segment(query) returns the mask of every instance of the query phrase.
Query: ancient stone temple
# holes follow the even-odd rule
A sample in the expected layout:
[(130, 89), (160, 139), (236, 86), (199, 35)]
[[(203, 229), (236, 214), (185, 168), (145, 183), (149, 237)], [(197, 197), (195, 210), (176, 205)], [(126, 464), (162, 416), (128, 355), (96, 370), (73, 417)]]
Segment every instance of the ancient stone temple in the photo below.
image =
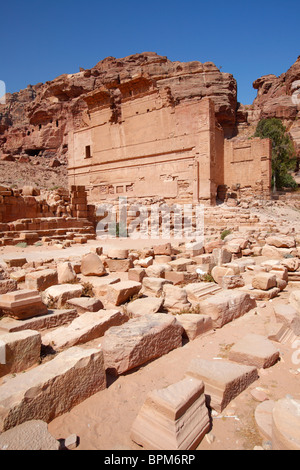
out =
[(69, 185), (85, 185), (93, 202), (101, 201), (118, 196), (137, 198), (158, 196), (164, 198), (168, 202), (201, 202), (207, 205), (215, 205), (217, 197), (222, 199), (224, 190), (246, 188), (259, 195), (266, 195), (270, 192), (271, 176), (271, 149), (269, 140), (253, 139), (225, 138), (226, 129), (217, 120), (215, 109), (215, 101), (207, 96), (178, 100), (166, 80), (156, 81), (145, 74), (141, 73), (112, 86), (104, 86), (86, 94), (83, 98), (87, 106), (82, 115), (81, 123), (69, 133)]

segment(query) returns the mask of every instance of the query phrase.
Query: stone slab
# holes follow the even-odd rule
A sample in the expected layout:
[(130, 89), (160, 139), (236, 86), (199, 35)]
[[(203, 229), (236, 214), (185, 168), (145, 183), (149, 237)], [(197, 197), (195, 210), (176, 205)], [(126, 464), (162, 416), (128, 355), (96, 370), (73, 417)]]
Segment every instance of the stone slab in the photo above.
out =
[(183, 330), (174, 317), (170, 315), (156, 313), (156, 314), (131, 319), (126, 323), (118, 327), (112, 327), (106, 332), (102, 341), (102, 345), (105, 361), (105, 366), (107, 370), (115, 375), (123, 374), (129, 370), (139, 366), (150, 360), (157, 358), (182, 345), (182, 336)]
[(221, 291), (221, 287), (219, 285), (212, 282), (199, 282), (197, 283), (192, 283), (185, 286), (185, 290), (186, 290), (188, 296), (188, 300), (191, 302), (199, 302), (199, 301), (211, 296)]
[(213, 329), (212, 321), (211, 317), (205, 315), (189, 313), (184, 314), (176, 315), (176, 318), (179, 324), (183, 327), (184, 331), (184, 336), (186, 336), (189, 340), (193, 340), (199, 336)]
[(47, 312), (47, 308), (42, 301), (42, 299), (38, 291), (23, 289), (25, 290), (20, 290), (1, 295), (0, 298), (0, 311), (2, 310), (3, 314), (13, 318), (24, 319), (46, 314)]
[(9, 374), (21, 372), (37, 364), (40, 360), (41, 348), (41, 336), (37, 331), (25, 330), (20, 332), (8, 333), (0, 334), (0, 344), (3, 349), (4, 347), (4, 363), (0, 363), (0, 377)]
[(118, 306), (127, 301), (132, 297), (140, 292), (142, 285), (141, 283), (133, 281), (123, 281), (107, 285), (107, 301), (112, 304)]
[(106, 388), (106, 378), (102, 351), (98, 349), (86, 349), (79, 347), (73, 347), (59, 354), (53, 359), (11, 379), (0, 387), (0, 429), (1, 433), (30, 420), (42, 420), (48, 423), (55, 418), (63, 414), (95, 393)]
[(279, 351), (272, 343), (272, 342), (263, 336), (255, 334), (248, 334), (238, 341), (231, 349), (229, 353), (229, 359), (233, 361), (245, 364), (252, 365), (258, 368), (268, 368), (275, 364), (279, 358)]
[(30, 329), (31, 330), (42, 331), (48, 329), (53, 328), (69, 323), (79, 315), (75, 309), (59, 310), (53, 310), (49, 309), (47, 315), (45, 315), (25, 320), (17, 320), (5, 317), (0, 320), (0, 331), (13, 332), (21, 331)]
[(187, 376), (191, 376), (203, 381), (205, 385), (205, 393), (208, 398), (207, 402), (209, 406), (219, 412), (220, 412), (229, 405), (228, 404), (256, 380), (258, 379), (258, 373), (256, 368), (251, 366), (237, 364), (227, 361), (208, 360), (197, 358), (192, 361), (186, 373)]
[(126, 315), (118, 310), (101, 310), (97, 312), (87, 312), (78, 317), (69, 325), (65, 327), (61, 327), (44, 335), (42, 339), (43, 346), (51, 346), (56, 352), (74, 346), (79, 345), (100, 337), (111, 327), (120, 325), (126, 322), (128, 318)]
[(272, 438), (273, 450), (300, 450), (300, 400), (296, 400), (290, 396), (286, 396), (286, 397), (276, 402), (273, 409), (272, 418)]
[(202, 314), (210, 316), (212, 319), (214, 328), (220, 328), (227, 323), (233, 321), (233, 320), (242, 316), (256, 306), (255, 300), (251, 298), (249, 294), (239, 291), (226, 291), (228, 290), (217, 293), (200, 303), (200, 310)]

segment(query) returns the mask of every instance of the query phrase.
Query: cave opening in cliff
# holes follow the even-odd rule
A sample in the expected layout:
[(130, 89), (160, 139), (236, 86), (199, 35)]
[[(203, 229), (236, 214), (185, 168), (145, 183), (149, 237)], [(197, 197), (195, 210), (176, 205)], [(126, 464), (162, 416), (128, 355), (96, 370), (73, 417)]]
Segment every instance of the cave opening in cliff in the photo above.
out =
[(39, 148), (37, 149), (26, 149), (25, 152), (28, 156), (39, 156), (40, 152), (44, 150), (44, 149)]

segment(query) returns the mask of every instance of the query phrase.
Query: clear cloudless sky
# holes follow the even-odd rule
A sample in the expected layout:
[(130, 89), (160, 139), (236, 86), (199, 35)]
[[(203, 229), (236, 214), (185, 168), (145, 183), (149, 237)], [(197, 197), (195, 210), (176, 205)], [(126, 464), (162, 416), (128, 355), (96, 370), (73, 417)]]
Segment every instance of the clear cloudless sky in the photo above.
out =
[(166, 56), (173, 61), (212, 61), (224, 72), (232, 73), (238, 84), (238, 100), (244, 104), (251, 104), (257, 93), (252, 87), (253, 81), (262, 75), (271, 74), (279, 75), (287, 71), (300, 54), (300, 0), (258, 0), (240, 1), (152, 0), (115, 0), (111, 1), (93, 0), (5, 0), (0, 4), (0, 34), (1, 42), (0, 65), (0, 79), (6, 83), (6, 91), (12, 93), (33, 84), (49, 81), (64, 73), (74, 73), (79, 71), (79, 67), (90, 68), (107, 56), (119, 58), (140, 52), (151, 51)]

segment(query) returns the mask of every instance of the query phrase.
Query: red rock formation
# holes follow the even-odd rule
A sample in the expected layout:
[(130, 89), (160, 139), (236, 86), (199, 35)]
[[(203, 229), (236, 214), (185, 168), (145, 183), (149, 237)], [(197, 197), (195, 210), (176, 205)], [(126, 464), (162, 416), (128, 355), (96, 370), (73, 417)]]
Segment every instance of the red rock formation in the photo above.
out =
[(0, 105), (0, 155), (6, 160), (8, 155), (16, 156), (20, 155), (39, 156), (56, 158), (62, 162), (67, 162), (68, 140), (68, 133), (70, 129), (80, 123), (82, 111), (87, 106), (82, 97), (91, 91), (104, 87), (107, 91), (117, 114), (117, 99), (116, 90), (120, 83), (124, 83), (137, 75), (143, 76), (153, 81), (154, 86), (159, 87), (169, 86), (170, 92), (170, 99), (176, 104), (183, 100), (198, 99), (207, 96), (211, 97), (215, 103), (218, 121), (223, 127), (227, 135), (232, 133), (235, 126), (237, 101), (237, 91), (236, 82), (231, 74), (223, 73), (212, 63), (189, 62), (187, 63), (175, 62), (151, 52), (147, 52), (119, 59), (109, 57), (101, 61), (94, 67), (88, 70), (81, 69), (79, 73), (62, 75), (44, 84), (30, 85), (25, 89), (19, 92), (7, 95), (6, 105)]
[(282, 120), (286, 126), (293, 140), (299, 157), (300, 157), (300, 125), (299, 121), (300, 113), (300, 55), (295, 63), (291, 66), (289, 70), (278, 77), (274, 75), (266, 75), (254, 81), (253, 86), (257, 91), (257, 96), (253, 103), (253, 105), (246, 107), (247, 117), (248, 124), (256, 125), (260, 119), (267, 118), (278, 118)]

